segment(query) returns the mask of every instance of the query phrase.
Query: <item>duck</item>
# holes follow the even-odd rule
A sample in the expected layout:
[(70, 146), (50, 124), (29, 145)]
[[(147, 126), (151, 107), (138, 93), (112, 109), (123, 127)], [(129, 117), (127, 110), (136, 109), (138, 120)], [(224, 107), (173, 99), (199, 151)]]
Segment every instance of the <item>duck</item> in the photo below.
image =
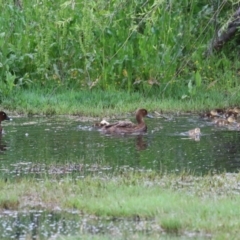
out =
[(1, 127), (1, 122), (5, 120), (10, 120), (10, 119), (4, 111), (0, 111), (0, 134), (4, 133), (3, 132), (2, 125)]
[(188, 131), (188, 136), (193, 137), (200, 136), (201, 133), (200, 128), (196, 128)]
[(129, 121), (121, 121), (107, 125), (103, 126), (100, 130), (101, 132), (106, 133), (124, 134), (143, 133), (147, 131), (147, 126), (144, 121), (144, 117), (147, 117), (152, 118), (152, 116), (148, 114), (148, 112), (147, 110), (142, 108), (143, 109), (138, 109), (136, 112), (136, 118), (137, 124), (133, 123)]
[(226, 119), (215, 119), (214, 122), (216, 125), (221, 126), (230, 125), (228, 124), (236, 123), (236, 118), (232, 115), (230, 116)]
[(232, 107), (234, 108), (230, 108), (225, 111), (228, 112), (239, 114), (240, 112), (240, 108), (238, 107)]
[(212, 110), (201, 115), (200, 116), (200, 117), (205, 119), (208, 118), (215, 118), (221, 116), (223, 110), (221, 109), (215, 109), (213, 110)]

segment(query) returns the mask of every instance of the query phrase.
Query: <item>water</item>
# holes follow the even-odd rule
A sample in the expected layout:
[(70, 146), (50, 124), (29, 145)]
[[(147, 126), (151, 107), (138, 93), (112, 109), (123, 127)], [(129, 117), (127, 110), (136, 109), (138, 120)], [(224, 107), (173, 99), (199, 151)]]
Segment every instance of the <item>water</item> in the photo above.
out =
[[(150, 219), (146, 220), (133, 219), (122, 219), (120, 218), (116, 219), (108, 218), (102, 219), (91, 216), (82, 216), (78, 213), (68, 212), (48, 212), (38, 211), (16, 212), (7, 212), (7, 211), (0, 214), (0, 238), (3, 240), (12, 240), (10, 239), (20, 240), (29, 239), (34, 240), (57, 239), (111, 239), (179, 239), (209, 239), (207, 235), (203, 237), (201, 234), (192, 232), (186, 232), (182, 234), (184, 236), (179, 236), (168, 234), (166, 234), (156, 221)], [(75, 238), (66, 238), (74, 235)]]
[[(111, 173), (117, 174), (123, 168), (146, 170), (151, 169), (158, 171), (178, 172), (184, 170), (189, 170), (197, 174), (205, 174), (209, 172), (235, 172), (239, 170), (240, 166), (240, 131), (225, 127), (222, 128), (214, 126), (211, 122), (201, 120), (198, 116), (176, 116), (169, 120), (164, 118), (146, 119), (148, 127), (148, 133), (143, 135), (117, 136), (105, 135), (92, 128), (93, 121), (82, 121), (78, 118), (62, 117), (40, 118), (41, 117), (27, 118), (13, 118), (13, 121), (1, 123), (6, 133), (0, 138), (0, 176), (9, 178), (17, 176), (34, 176), (38, 177), (55, 174), (61, 176), (66, 174), (70, 174), (77, 178), (96, 173), (100, 174)], [(200, 127), (202, 134), (201, 138), (196, 140), (189, 138), (182, 133), (196, 127)]]
[[(175, 116), (168, 119), (155, 117), (154, 119), (146, 119), (148, 127), (148, 133), (143, 135), (117, 136), (105, 135), (92, 128), (93, 121), (89, 121), (75, 117), (51, 117), (15, 118), (10, 122), (4, 121), (2, 125), (6, 133), (0, 139), (0, 178), (33, 177), (40, 178), (48, 176), (60, 177), (68, 175), (78, 178), (91, 174), (105, 175), (109, 173), (117, 175), (123, 169), (153, 170), (158, 171), (179, 172), (183, 170), (189, 170), (196, 174), (205, 174), (209, 172), (238, 172), (240, 167), (240, 132), (228, 127), (216, 127), (211, 122), (202, 120), (197, 116)], [(83, 236), (83, 239), (92, 239), (91, 236), (102, 236), (106, 239), (127, 239), (135, 234), (142, 234), (144, 240), (148, 235), (152, 239), (164, 239), (164, 233), (153, 220), (141, 221), (137, 219), (98, 219), (91, 216), (82, 216), (78, 213), (57, 211), (52, 212), (34, 211), (19, 212), (5, 211), (0, 213), (0, 239), (58, 239), (62, 239), (61, 236)], [(182, 133), (196, 127), (201, 127), (202, 136), (198, 139), (191, 139)], [(184, 235), (182, 239), (187, 239), (188, 235)], [(195, 235), (195, 239), (202, 239)]]

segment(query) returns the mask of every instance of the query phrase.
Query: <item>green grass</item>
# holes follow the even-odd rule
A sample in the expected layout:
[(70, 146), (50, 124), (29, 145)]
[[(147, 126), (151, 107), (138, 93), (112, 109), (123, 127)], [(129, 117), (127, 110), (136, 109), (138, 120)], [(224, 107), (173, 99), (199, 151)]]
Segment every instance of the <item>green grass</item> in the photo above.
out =
[(219, 108), (231, 106), (239, 106), (240, 98), (238, 94), (230, 94), (228, 95), (224, 92), (217, 92), (212, 90), (208, 92), (200, 92), (196, 97), (189, 99), (178, 99), (177, 97), (167, 98), (162, 98), (155, 95), (146, 96), (140, 93), (129, 93), (122, 91), (100, 91), (102, 90), (90, 91), (86, 90), (79, 91), (71, 89), (65, 90), (61, 89), (56, 91), (52, 90), (35, 88), (33, 89), (19, 89), (3, 97), (0, 106), (2, 110), (32, 115), (33, 114), (56, 115), (65, 114), (85, 116), (106, 116), (104, 117), (123, 114), (121, 113), (132, 112), (139, 108), (145, 108), (151, 112), (155, 111), (172, 112), (178, 113), (191, 111), (190, 112), (194, 113), (218, 107)]
[(164, 232), (172, 234), (178, 234), (182, 235), (185, 232), (196, 232), (204, 234), (209, 234), (214, 238), (218, 239), (229, 234), (236, 237), (240, 233), (239, 226), (240, 222), (239, 218), (240, 210), (239, 206), (240, 202), (239, 194), (236, 190), (240, 179), (240, 174), (225, 174), (200, 177), (195, 177), (186, 174), (178, 175), (157, 174), (152, 172), (144, 173), (128, 173), (123, 174), (122, 176), (114, 177), (109, 176), (105, 178), (93, 177), (89, 177), (79, 180), (73, 180), (67, 177), (59, 181), (53, 179), (37, 180), (21, 179), (8, 182), (0, 181), (1, 190), (0, 209), (20, 210), (27, 209), (44, 209), (51, 210), (58, 206), (63, 210), (73, 209), (78, 210), (84, 214), (96, 215), (103, 218), (108, 217), (132, 219), (137, 216), (141, 220), (154, 219)]

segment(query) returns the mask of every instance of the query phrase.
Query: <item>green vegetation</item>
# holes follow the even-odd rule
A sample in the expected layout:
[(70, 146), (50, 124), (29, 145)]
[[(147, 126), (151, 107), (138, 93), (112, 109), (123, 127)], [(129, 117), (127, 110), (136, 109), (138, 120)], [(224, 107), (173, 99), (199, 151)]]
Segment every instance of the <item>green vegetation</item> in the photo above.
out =
[[(168, 109), (168, 105), (173, 106), (173, 110), (178, 109), (178, 103), (172, 105), (172, 101), (181, 101), (180, 110), (197, 109), (207, 108), (210, 101), (221, 106), (235, 104), (238, 100), (234, 99), (239, 91), (239, 70), (240, 64), (233, 41), (226, 45), (221, 52), (207, 56), (208, 49), (215, 33), (229, 18), (238, 1), (203, 0), (167, 1), (148, 0), (140, 1), (122, 1), (118, 0), (110, 1), (101, 0), (97, 1), (74, 1), (24, 0), (22, 9), (15, 5), (13, 1), (0, 1), (0, 67), (0, 98), (3, 107), (19, 111), (35, 112), (39, 102), (47, 104), (37, 111), (45, 113), (76, 113), (76, 109), (69, 108), (67, 101), (60, 107), (54, 110), (55, 103), (59, 102), (59, 98), (52, 100), (56, 89), (63, 89), (71, 99), (72, 89), (85, 97), (83, 101), (85, 105), (90, 92), (86, 95), (87, 90), (107, 91), (107, 95), (122, 91), (118, 93), (123, 97), (115, 98), (121, 102), (119, 106), (103, 98), (100, 102), (100, 109), (113, 109), (116, 105), (117, 111), (121, 110), (121, 106), (128, 103), (126, 92), (133, 95), (132, 102), (142, 97), (150, 103), (161, 100), (167, 103), (163, 108)], [(89, 105), (84, 109), (80, 109), (79, 113), (88, 114)], [(137, 108), (130, 104), (125, 110), (132, 110)], [(235, 100), (227, 102), (218, 101), (226, 98)], [(25, 93), (31, 99), (26, 103), (24, 97)], [(41, 96), (47, 89), (50, 95)], [(190, 105), (186, 104), (188, 100), (194, 101)], [(34, 96), (31, 97), (31, 90)]]
[(142, 220), (147, 219), (154, 219), (164, 232), (181, 234), (186, 231), (193, 232), (199, 232), (202, 234), (210, 234), (213, 238), (223, 236), (239, 236), (239, 217), (240, 211), (238, 207), (240, 203), (239, 194), (236, 190), (240, 179), (240, 174), (227, 174), (198, 177), (194, 177), (188, 174), (184, 173), (180, 175), (162, 174), (157, 174), (153, 172), (123, 172), (122, 176), (90, 177), (76, 180), (66, 177), (59, 181), (53, 178), (40, 181), (35, 179), (19, 179), (8, 182), (0, 181), (1, 192), (0, 209), (7, 209), (15, 210), (28, 209), (45, 209), (52, 210), (58, 207), (63, 210), (73, 209), (78, 210), (84, 214), (95, 215), (101, 217), (124, 217), (128, 219), (137, 218)]
[(53, 90), (26, 89), (19, 91), (15, 91), (10, 95), (3, 97), (0, 107), (8, 112), (16, 112), (29, 115), (36, 114), (54, 115), (65, 114), (87, 116), (95, 117), (100, 116), (108, 117), (109, 116), (119, 116), (124, 113), (129, 112), (135, 112), (136, 109), (141, 108), (145, 108), (151, 112), (155, 111), (174, 112), (185, 112), (189, 111), (195, 113), (209, 109), (213, 109), (217, 107), (222, 108), (230, 106), (239, 106), (240, 98), (239, 94), (226, 96), (226, 94), (213, 91), (200, 94), (194, 99), (185, 99), (179, 100), (172, 98), (161, 99), (155, 96), (145, 97), (140, 92), (131, 93), (127, 93), (123, 91), (111, 91), (93, 90), (95, 91), (83, 90), (79, 91), (73, 90), (65, 91), (60, 89), (55, 91)]
[[(14, 1), (0, 1), (0, 103), (1, 109), (29, 114), (73, 114), (89, 116), (107, 116), (135, 110), (141, 106), (151, 111), (199, 111), (212, 108), (239, 105), (240, 100), (239, 92), (240, 88), (239, 75), (240, 64), (237, 44), (234, 40), (224, 46), (221, 52), (208, 54), (210, 44), (216, 33), (236, 9), (238, 1), (202, 0), (163, 1), (159, 0), (115, 0), (111, 1), (101, 0), (96, 1), (72, 0), (24, 0), (22, 8), (14, 5)], [(240, 202), (237, 191), (240, 175), (224, 175), (202, 177), (161, 175), (150, 173), (134, 173), (103, 179), (89, 177), (81, 180), (64, 179), (60, 181), (49, 179), (43, 181), (24, 179), (7, 182), (0, 180), (1, 193), (0, 200), (0, 208), (14, 210), (33, 208), (53, 209), (56, 205), (63, 209), (76, 209), (85, 213), (105, 217), (119, 217), (147, 219), (156, 219), (158, 225), (167, 233), (181, 234), (185, 231), (209, 234), (214, 238), (221, 239), (233, 238), (239, 236), (239, 207)]]

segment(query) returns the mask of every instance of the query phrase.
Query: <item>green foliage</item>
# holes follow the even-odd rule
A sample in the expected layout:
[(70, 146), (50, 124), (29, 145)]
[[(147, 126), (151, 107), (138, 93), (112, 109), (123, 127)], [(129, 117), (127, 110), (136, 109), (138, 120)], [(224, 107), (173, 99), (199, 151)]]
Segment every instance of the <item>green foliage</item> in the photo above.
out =
[(236, 2), (215, 0), (209, 1), (202, 1), (186, 0), (182, 1), (142, 0), (122, 1), (118, 0), (110, 1), (101, 0), (97, 1), (69, 0), (49, 1), (25, 0), (22, 10), (7, 1), (0, 1), (0, 72), (1, 94), (7, 94), (13, 90), (15, 86), (39, 85), (44, 86), (65, 86), (86, 89), (98, 88), (106, 90), (125, 90), (129, 92), (138, 91), (159, 96), (194, 97), (198, 94), (199, 89), (218, 88), (222, 89), (226, 88), (230, 89), (239, 86), (237, 79), (239, 66), (237, 57), (229, 51), (230, 47), (226, 46), (222, 55), (214, 55), (206, 59), (206, 54), (210, 41), (214, 36), (215, 28), (224, 24)]

